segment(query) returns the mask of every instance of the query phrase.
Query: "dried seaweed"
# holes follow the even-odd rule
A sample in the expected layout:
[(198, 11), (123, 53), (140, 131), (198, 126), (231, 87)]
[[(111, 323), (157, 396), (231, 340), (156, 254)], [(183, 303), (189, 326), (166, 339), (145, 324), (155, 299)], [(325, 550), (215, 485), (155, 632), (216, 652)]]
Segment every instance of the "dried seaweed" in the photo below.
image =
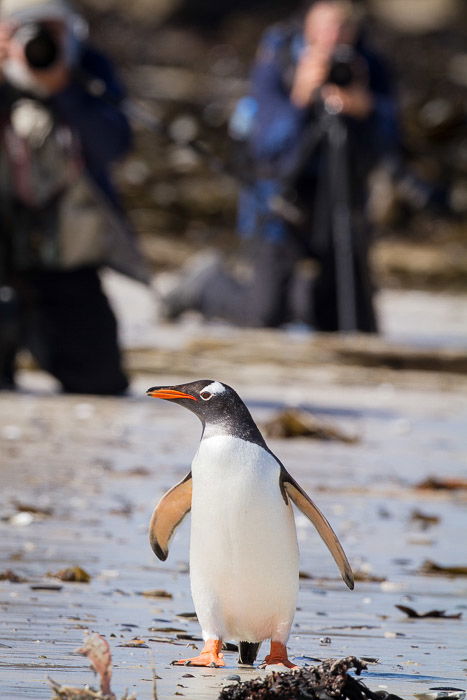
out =
[(8, 581), (12, 583), (23, 583), (27, 582), (27, 579), (18, 575), (10, 569), (7, 569), (0, 573), (0, 581)]
[(85, 583), (89, 583), (92, 577), (82, 568), (78, 566), (72, 566), (61, 570), (55, 573), (50, 573), (46, 575), (52, 578), (56, 578), (62, 581), (69, 582)]
[(264, 679), (256, 679), (246, 682), (233, 684), (223, 688), (219, 696), (219, 700), (363, 700), (367, 698), (371, 700), (401, 700), (397, 696), (379, 692), (373, 692), (361, 681), (354, 678), (347, 673), (352, 668), (358, 676), (366, 668), (366, 664), (354, 656), (338, 659), (330, 659), (323, 661), (320, 665), (309, 668), (302, 668), (297, 671), (282, 673), (272, 673)]
[(173, 594), (169, 592), (162, 589), (152, 589), (150, 590), (138, 591), (137, 594), (145, 597), (154, 598), (166, 598), (170, 599), (173, 598)]
[(446, 614), (445, 610), (432, 610), (425, 613), (419, 613), (411, 607), (400, 605), (395, 605), (395, 607), (404, 613), (410, 618), (432, 618), (455, 619), (461, 619), (463, 613), (450, 614)]
[(360, 439), (354, 435), (350, 435), (339, 428), (327, 422), (322, 421), (310, 414), (302, 411), (290, 410), (285, 410), (276, 415), (273, 419), (264, 424), (263, 428), (267, 437), (274, 438), (290, 438), (303, 437), (320, 440), (332, 441), (340, 441), (349, 444), (356, 444)]
[(189, 620), (197, 621), (197, 617), (196, 612), (183, 612), (179, 613), (176, 613), (176, 616), (179, 617)]
[(145, 640), (139, 638), (135, 638), (127, 642), (122, 643), (117, 646), (121, 647), (140, 648), (149, 648), (145, 641)]
[(413, 488), (427, 490), (452, 490), (467, 489), (467, 479), (463, 478), (440, 478), (430, 476), (415, 485)]
[(53, 514), (53, 510), (50, 508), (44, 508), (31, 504), (25, 503), (15, 499), (13, 499), (12, 503), (18, 512), (25, 512), (30, 513), (34, 515), (45, 517), (51, 517)]
[[(67, 686), (62, 686), (50, 678), (48, 679), (52, 689), (54, 700), (117, 700), (115, 695), (111, 690), (110, 684), (112, 671), (112, 661), (110, 648), (107, 639), (96, 633), (86, 637), (83, 647), (75, 651), (88, 658), (94, 671), (99, 675), (100, 681), (100, 689), (96, 690), (91, 687), (78, 688)], [(129, 695), (125, 693), (121, 700), (137, 700), (133, 694)]]
[[(116, 696), (112, 693), (110, 694), (105, 694), (91, 687), (77, 688), (69, 686), (63, 686), (54, 681), (53, 679), (49, 678), (48, 680), (54, 694), (53, 696), (53, 700), (116, 700)], [(136, 695), (125, 693), (120, 700), (136, 700)]]
[(76, 652), (87, 657), (96, 673), (100, 676), (101, 686), (101, 690), (103, 694), (112, 695), (110, 688), (110, 683), (112, 671), (112, 664), (111, 653), (109, 645), (106, 639), (98, 634), (92, 634), (86, 638), (83, 646)]
[(363, 570), (355, 570), (354, 573), (354, 580), (357, 582), (368, 582), (381, 583), (387, 581), (386, 577), (372, 574), (367, 571)]
[(415, 508), (410, 515), (410, 520), (420, 526), (421, 530), (425, 530), (432, 526), (440, 523), (441, 518), (438, 516), (425, 513)]
[(446, 566), (440, 565), (433, 561), (429, 560), (425, 560), (420, 568), (419, 573), (424, 574), (429, 574), (450, 576), (454, 577), (463, 576), (467, 576), (467, 565), (460, 565)]

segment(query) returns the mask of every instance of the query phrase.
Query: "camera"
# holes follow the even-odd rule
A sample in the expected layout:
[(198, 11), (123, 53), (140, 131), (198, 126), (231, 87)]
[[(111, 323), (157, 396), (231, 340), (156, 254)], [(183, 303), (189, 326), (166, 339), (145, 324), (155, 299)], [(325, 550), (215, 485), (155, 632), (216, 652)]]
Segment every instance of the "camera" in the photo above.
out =
[(329, 84), (333, 84), (339, 87), (344, 88), (348, 87), (355, 79), (355, 60), (356, 58), (354, 49), (350, 46), (346, 45), (338, 45), (334, 51), (332, 56), (328, 75), (325, 82)]
[(55, 38), (45, 24), (37, 23), (28, 23), (19, 27), (14, 36), (17, 41), (23, 46), (25, 57), (30, 67), (36, 70), (45, 70), (51, 67), (57, 60), (60, 54), (60, 48)]

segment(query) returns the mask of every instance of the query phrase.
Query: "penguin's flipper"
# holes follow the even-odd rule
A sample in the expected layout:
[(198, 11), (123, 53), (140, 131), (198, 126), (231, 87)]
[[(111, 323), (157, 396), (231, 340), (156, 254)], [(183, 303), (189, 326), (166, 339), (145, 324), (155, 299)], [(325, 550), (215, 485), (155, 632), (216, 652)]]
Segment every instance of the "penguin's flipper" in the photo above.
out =
[(283, 495), (285, 491), (293, 502), (313, 524), (328, 548), (336, 563), (340, 571), (342, 577), (347, 586), (352, 590), (354, 586), (353, 572), (337, 536), (328, 521), (306, 493), (287, 471), (282, 464), (280, 481)]
[(192, 477), (191, 471), (185, 478), (166, 493), (161, 499), (155, 508), (151, 518), (149, 530), (149, 536), (151, 547), (158, 558), (164, 561), (168, 555), (168, 547), (169, 541), (175, 529), (180, 523), (191, 508), (192, 496)]

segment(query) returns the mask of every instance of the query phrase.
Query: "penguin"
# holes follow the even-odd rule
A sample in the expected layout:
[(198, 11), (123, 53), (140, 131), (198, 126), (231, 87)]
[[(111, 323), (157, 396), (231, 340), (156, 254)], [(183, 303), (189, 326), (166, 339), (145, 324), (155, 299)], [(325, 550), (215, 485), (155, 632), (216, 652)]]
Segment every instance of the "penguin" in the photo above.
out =
[(222, 645), (224, 640), (233, 640), (239, 643), (239, 663), (253, 665), (263, 640), (270, 640), (270, 650), (262, 665), (298, 668), (289, 660), (286, 646), (295, 612), (299, 580), (299, 556), (295, 522), (291, 503), (295, 504), (311, 521), (329, 549), (347, 586), (353, 590), (354, 582), (352, 570), (340, 543), (326, 518), (267, 445), (244, 402), (231, 386), (215, 380), (199, 380), (185, 384), (149, 388), (146, 395), (177, 403), (192, 411), (202, 422), (201, 440), (187, 476), (164, 495), (155, 507), (150, 523), (149, 536), (151, 547), (161, 561), (167, 560), (170, 537), (191, 509), (190, 562), (191, 591), (196, 612), (203, 633), (204, 647), (197, 657), (172, 662), (178, 665), (223, 667)]

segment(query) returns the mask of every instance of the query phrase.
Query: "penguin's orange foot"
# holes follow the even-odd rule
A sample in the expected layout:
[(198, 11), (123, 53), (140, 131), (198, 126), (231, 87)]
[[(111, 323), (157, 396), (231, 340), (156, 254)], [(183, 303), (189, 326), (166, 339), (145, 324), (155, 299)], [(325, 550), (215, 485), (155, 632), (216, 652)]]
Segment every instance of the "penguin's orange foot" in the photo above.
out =
[(223, 659), (223, 653), (221, 653), (222, 645), (222, 640), (207, 640), (201, 653), (199, 656), (189, 659), (184, 659), (173, 661), (172, 664), (175, 665), (193, 666), (202, 667), (222, 667), (226, 664)]
[(285, 645), (279, 642), (272, 641), (271, 644), (270, 654), (266, 656), (261, 668), (274, 665), (275, 666), (282, 666), (289, 669), (298, 669), (299, 667), (291, 662), (288, 658), (287, 649)]

